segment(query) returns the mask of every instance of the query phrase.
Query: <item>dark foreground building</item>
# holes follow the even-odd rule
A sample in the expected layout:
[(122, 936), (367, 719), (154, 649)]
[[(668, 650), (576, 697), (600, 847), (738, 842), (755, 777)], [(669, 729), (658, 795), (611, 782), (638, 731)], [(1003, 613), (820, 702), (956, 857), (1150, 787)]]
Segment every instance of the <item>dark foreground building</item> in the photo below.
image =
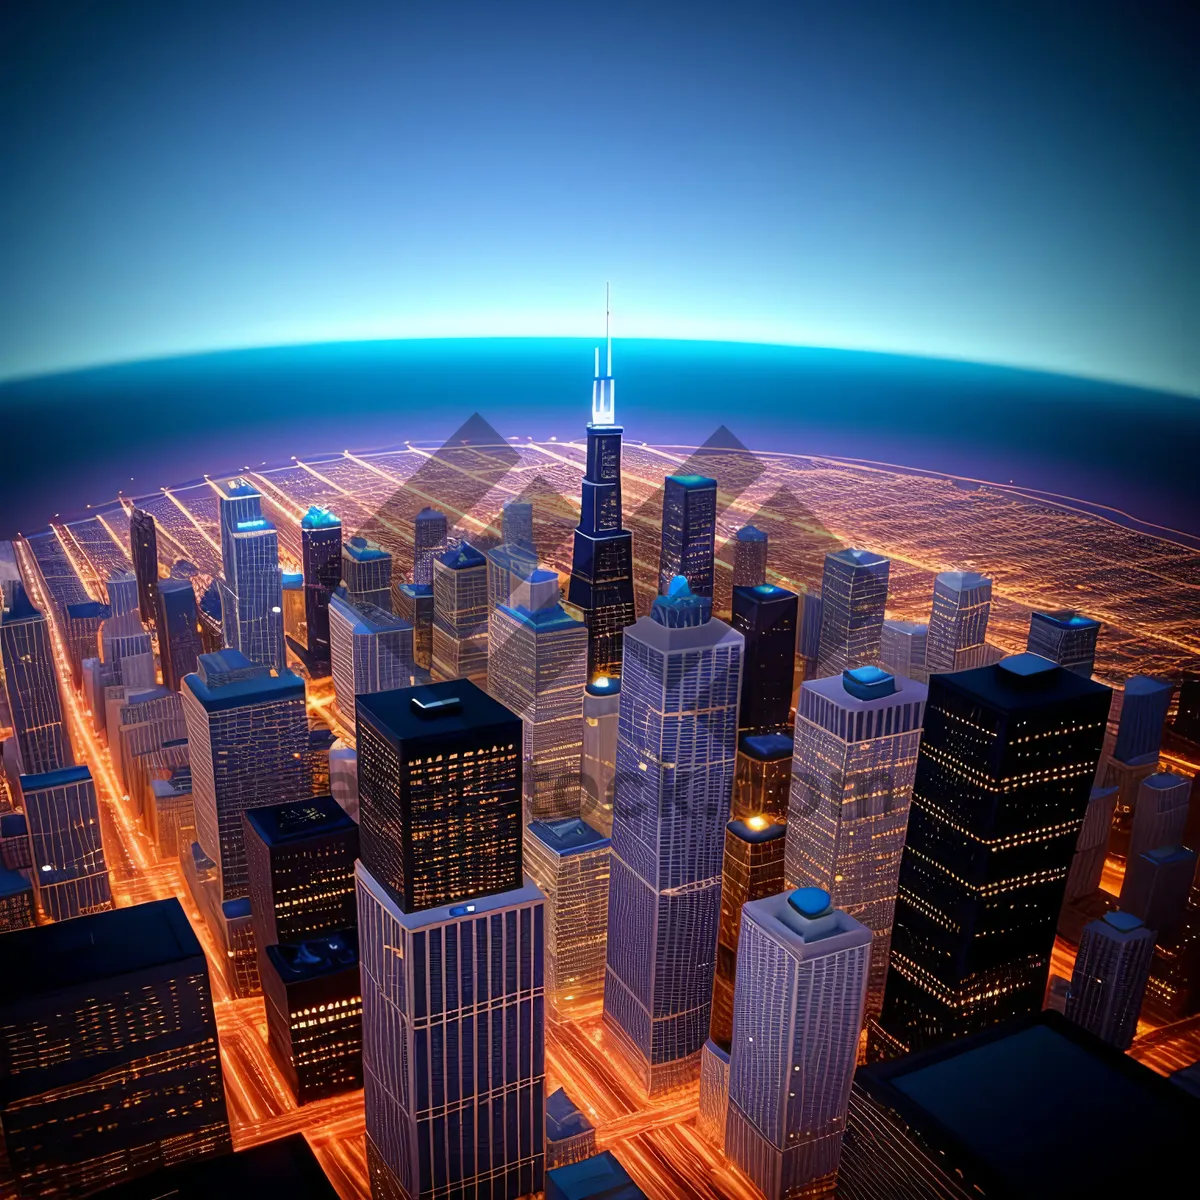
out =
[(226, 1152), (231, 1146), (207, 963), (179, 902), (172, 898), (4, 935), (0, 993), (0, 1116), (7, 1159), (21, 1197), (80, 1197), (157, 1168)]

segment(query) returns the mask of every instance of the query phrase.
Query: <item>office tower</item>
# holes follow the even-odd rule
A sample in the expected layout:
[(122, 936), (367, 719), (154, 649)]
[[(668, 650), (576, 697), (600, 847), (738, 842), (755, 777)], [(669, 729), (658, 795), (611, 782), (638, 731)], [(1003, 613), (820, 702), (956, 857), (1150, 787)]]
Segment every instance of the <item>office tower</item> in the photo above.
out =
[(672, 475), (665, 478), (662, 523), (662, 537), (659, 572), (659, 592), (665, 595), (673, 579), (680, 574), (686, 578), (693, 593), (710, 598), (713, 594), (717, 484), (715, 479), (699, 475)]
[(536, 554), (532, 549), (504, 544), (494, 548), (487, 553), (487, 581), (489, 610), (499, 605), (512, 603), (513, 596), (522, 582), (528, 580), (537, 569)]
[(545, 1003), (553, 1020), (565, 1020), (603, 999), (611, 841), (577, 817), (559, 820), (535, 820), (529, 824), (523, 844), (527, 873), (545, 896)]
[(590, 423), (587, 427), (586, 469), (582, 485), (580, 520), (574, 534), (571, 578), (567, 600), (581, 613), (589, 632), (588, 679), (602, 675), (621, 676), (623, 630), (635, 620), (632, 549), (632, 535), (622, 527), (621, 461), (622, 427), (615, 422), (615, 381), (612, 374), (612, 336), (607, 332), (607, 373), (601, 377), (599, 348), (596, 352)]
[(139, 584), (136, 574), (131, 571), (112, 571), (106, 583), (107, 600), (114, 616), (137, 609), (140, 613), (140, 603)]
[(727, 1055), (730, 1051), (733, 1026), (735, 979), (743, 905), (779, 893), (784, 888), (784, 851), (787, 829), (786, 822), (753, 815), (745, 819), (731, 820), (726, 827), (724, 852), (720, 917), (717, 940), (717, 955), (709, 1036)]
[(313, 505), (301, 519), (301, 535), (305, 600), (306, 647), (312, 670), (322, 677), (329, 673), (331, 661), (328, 608), (331, 596), (342, 580), (342, 526), (339, 518), (327, 509)]
[(625, 637), (618, 739), (604, 1014), (605, 1026), (649, 1092), (654, 1093), (695, 1079), (709, 1026), (720, 901), (722, 857), (734, 775), (744, 639), (736, 630), (711, 615), (711, 599), (693, 594), (680, 577)]
[(1031, 614), (1026, 650), (1040, 655), (1089, 679), (1093, 673), (1097, 641), (1102, 623), (1074, 610), (1059, 610), (1048, 612), (1035, 612)]
[(31, 928), (36, 924), (33, 886), (30, 879), (16, 870), (0, 865), (0, 934)]
[[(158, 583), (158, 557), (156, 524), (153, 516), (142, 509), (135, 507), (130, 511), (129, 526), (130, 555), (137, 584), (139, 614), (142, 621), (148, 624), (154, 621), (156, 613), (156, 595)], [(129, 611), (122, 607), (120, 611)]]
[(700, 1059), (700, 1079), (696, 1129), (702, 1138), (724, 1151), (728, 1110), (730, 1054), (728, 1049), (719, 1045), (710, 1038), (703, 1046)]
[(414, 520), (414, 551), (413, 584), (431, 586), (433, 582), (433, 562), (448, 550), (447, 535), (447, 519), (444, 513), (427, 506), (419, 512)]
[(869, 929), (831, 905), (829, 894), (814, 888), (805, 888), (748, 903), (743, 911), (731, 1057), (726, 1152), (769, 1200), (809, 1194), (819, 1186), (832, 1184), (838, 1165), (863, 1016), (873, 935)]
[(285, 643), (290, 643), (294, 647), (305, 648), (307, 644), (306, 603), (306, 594), (303, 573), (283, 570), (280, 575), (283, 606), (283, 623)]
[(158, 682), (151, 636), (142, 623), (139, 613), (132, 611), (103, 621), (100, 632), (100, 650), (105, 669), (104, 674), (105, 686), (122, 685), (133, 687), (152, 687)]
[(837, 677), (803, 682), (797, 716), (788, 821), (786, 876), (789, 886), (817, 887), (830, 893), (836, 905), (870, 928), (875, 936), (867, 1001), (868, 1016), (876, 1017), (882, 1005), (891, 934), (928, 687), (901, 676), (893, 676), (876, 667), (860, 667)]
[(529, 550), (534, 550), (534, 524), (532, 503), (524, 501), (508, 501), (503, 504), (501, 513), (502, 525), (502, 544)]
[(1181, 843), (1188, 815), (1193, 779), (1165, 772), (1157, 772), (1143, 780), (1139, 789), (1137, 803), (1134, 811), (1127, 855), (1129, 861), (1150, 850), (1165, 845), (1177, 845)]
[(10, 607), (17, 586), (22, 584), (22, 579), (17, 561), (15, 548), (10, 540), (0, 540), (0, 609)]
[(917, 682), (927, 683), (929, 671), (926, 664), (928, 625), (885, 618), (881, 632), (880, 661), (884, 669), (894, 675), (901, 675)]
[(819, 592), (805, 592), (802, 599), (800, 626), (797, 648), (801, 678), (815, 677), (820, 644), (820, 631), (823, 615), (823, 603)]
[(33, 607), (23, 586), (19, 583), (13, 585), (13, 598), (10, 606), (0, 613), (0, 662), (3, 666), (4, 686), (15, 742), (17, 764), (21, 773), (41, 774), (71, 765), (74, 760), (64, 723), (58, 684), (47, 621), (43, 613)]
[(605, 1150), (586, 1159), (562, 1166), (546, 1174), (545, 1200), (647, 1200), (646, 1195), (632, 1180), (625, 1169), (611, 1151)]
[(992, 580), (977, 573), (966, 571), (940, 572), (935, 582), (932, 611), (927, 633), (926, 650), (926, 668), (928, 673), (961, 671), (984, 665), (987, 626), (991, 606)]
[(329, 932), (295, 943), (269, 944), (261, 952), (261, 973), (267, 1024), (269, 1050), (299, 1104), (363, 1086), (362, 1047), (362, 1001), (356, 930), (352, 928)]
[(344, 745), (339, 740), (329, 751), (330, 792), (339, 805), (357, 824), (359, 814), (359, 804), (357, 770), (357, 752), (353, 747)]
[(199, 627), (199, 619), (194, 590), (189, 580), (167, 579), (159, 582), (157, 590), (157, 614), (156, 619), (163, 684), (172, 691), (179, 691), (184, 676), (195, 671), (198, 657), (203, 652)]
[(232, 1150), (206, 958), (177, 899), (169, 899), (99, 913), (73, 921), (4, 935), (5, 968), (0, 985), (0, 1115), (7, 1161), (21, 1196), (84, 1196), (168, 1164), (192, 1161)]
[(788, 809), (793, 762), (794, 742), (790, 735), (779, 733), (743, 734), (739, 736), (731, 814), (735, 818), (766, 816), (779, 821), (786, 820)]
[(1137, 675), (1128, 679), (1123, 690), (1114, 756), (1118, 761), (1127, 763), (1147, 754), (1157, 754), (1161, 747), (1163, 732), (1175, 685), (1168, 681)]
[(525, 820), (552, 821), (580, 815), (580, 772), (584, 730), (582, 705), (586, 681), (588, 636), (586, 626), (568, 615), (559, 602), (557, 574), (538, 570), (512, 604), (501, 604), (492, 611), (489, 636), (489, 675), (491, 695), (522, 718), (524, 810)]
[(733, 587), (756, 587), (766, 584), (766, 576), (768, 553), (768, 534), (751, 525), (747, 525), (740, 528), (735, 536), (735, 545), (733, 571)]
[(328, 795), (251, 809), (243, 814), (249, 897), (260, 954), (271, 944), (298, 944), (320, 934), (352, 928), (356, 922), (354, 864), (359, 852), (358, 827), (333, 799)]
[(1075, 962), (1065, 1013), (1067, 1017), (1119, 1050), (1128, 1049), (1134, 1037), (1154, 951), (1155, 935), (1132, 913), (1115, 911), (1085, 926)]
[(32, 854), (27, 821), (25, 813), (20, 811), (6, 811), (0, 818), (0, 865), (28, 876), (32, 875)]
[(167, 745), (187, 737), (181, 694), (159, 686), (142, 689), (125, 689), (124, 703), (117, 710), (116, 736), (109, 743), (110, 756), (122, 785), (140, 813), (149, 778), (149, 757)]
[(433, 588), (431, 583), (405, 583), (398, 586), (396, 600), (396, 614), (413, 626), (413, 657), (415, 666), (427, 673), (432, 669), (432, 658), (434, 606)]
[(1091, 894), (1100, 886), (1117, 795), (1117, 788), (1093, 788), (1089, 799), (1071, 863), (1064, 899), (1067, 904)]
[(741, 730), (752, 732), (783, 732), (789, 725), (797, 642), (799, 597), (796, 593), (772, 585), (763, 584), (752, 587), (734, 586), (731, 623), (746, 639), (739, 721)]
[(1200, 673), (1186, 672), (1180, 684), (1176, 717), (1172, 724), (1172, 732), (1177, 736), (1195, 744), (1200, 744)]
[(1155, 848), (1128, 862), (1120, 899), (1122, 909), (1138, 917), (1154, 932), (1159, 943), (1169, 942), (1177, 935), (1184, 920), (1189, 893), (1196, 873), (1196, 853), (1186, 848), (1168, 845)]
[(216, 653), (224, 648), (224, 637), (222, 627), (222, 604), (219, 584), (214, 580), (206, 588), (199, 601), (199, 621), (201, 629), (201, 640), (204, 653)]
[(563, 1088), (559, 1088), (546, 1099), (546, 1170), (550, 1171), (560, 1166), (583, 1161), (596, 1153), (594, 1128)]
[(406, 913), (447, 905), (469, 898), (517, 890), (521, 888), (521, 723), (518, 717), (466, 679), (359, 697), (358, 706), (358, 768), (360, 803), (360, 856), (366, 869)]
[(20, 786), (29, 833), (35, 890), (40, 907), (53, 922), (109, 909), (112, 902), (94, 784), (88, 765), (65, 767), (52, 772), (20, 776)]
[(167, 779), (153, 778), (150, 783), (150, 796), (151, 816), (149, 828), (161, 857), (175, 859), (195, 840), (195, 820), (190, 767), (177, 767)]
[(583, 746), (581, 764), (581, 818), (607, 837), (611, 837), (616, 766), (616, 755), (620, 686), (620, 679), (600, 674), (585, 685), (583, 700)]
[(464, 541), (434, 562), (434, 613), (432, 647), (432, 673), (435, 680), (444, 681), (466, 678), (486, 689), (488, 676), (488, 622), (489, 616), (487, 562), (485, 555)]
[(351, 601), (373, 604), (387, 612), (392, 612), (392, 596), (391, 592), (393, 561), (392, 555), (377, 544), (363, 536), (354, 536), (345, 541), (342, 552), (342, 580), (345, 584)]
[(82, 664), (84, 659), (95, 655), (98, 647), (98, 637), (101, 626), (112, 614), (111, 606), (95, 601), (88, 600), (65, 605), (65, 634), (70, 661), (72, 684), (78, 690), (82, 685)]
[(820, 677), (838, 676), (845, 670), (878, 663), (884, 614), (887, 598), (890, 563), (888, 559), (868, 551), (847, 549), (827, 554), (825, 558), (821, 597), (821, 620), (816, 672)]
[(408, 622), (372, 604), (354, 603), (336, 593), (329, 599), (328, 614), (333, 683), (338, 712), (351, 731), (356, 728), (356, 696), (411, 686), (413, 681), (413, 629)]
[(197, 673), (185, 677), (182, 695), (191, 756), (196, 842), (184, 859), (185, 871), (194, 863), (190, 880), (198, 889), (197, 901), (221, 946), (234, 954), (235, 982), (240, 994), (252, 994), (258, 982), (253, 941), (246, 931), (250, 928), (247, 870), (242, 815), (248, 809), (305, 798), (304, 756), (309, 745), (304, 682), (289, 670), (276, 675), (235, 649), (199, 657)]
[(226, 647), (238, 650), (254, 663), (283, 672), (287, 670), (284, 636), (283, 583), (278, 551), (278, 534), (274, 526), (261, 515), (261, 496), (244, 481), (234, 481), (221, 493), (220, 508), (224, 580), (222, 590), (222, 631)]
[(872, 1026), (869, 1052), (872, 1058), (917, 1051), (1040, 1008), (1067, 875), (1084, 816), (1104, 736), (1110, 690), (1028, 652), (976, 670), (931, 677), (899, 884), (883, 1014)]

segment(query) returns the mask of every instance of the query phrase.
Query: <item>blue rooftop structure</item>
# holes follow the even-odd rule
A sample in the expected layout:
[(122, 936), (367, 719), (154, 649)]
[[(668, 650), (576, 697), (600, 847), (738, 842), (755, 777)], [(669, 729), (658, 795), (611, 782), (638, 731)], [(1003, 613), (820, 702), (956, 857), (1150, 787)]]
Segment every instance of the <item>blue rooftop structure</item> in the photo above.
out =
[(8, 898), (26, 892), (32, 892), (32, 883), (17, 871), (0, 865), (0, 899)]
[(344, 551), (357, 561), (366, 561), (390, 557), (389, 552), (362, 536), (357, 536), (347, 539), (344, 543)]
[(788, 824), (784, 821), (769, 821), (759, 817), (750, 818), (759, 824), (751, 825), (747, 819), (737, 818), (730, 821), (726, 827), (741, 840), (751, 844), (760, 844), (775, 840), (786, 835)]
[(747, 542), (764, 542), (768, 540), (768, 535), (764, 532), (752, 525), (746, 525), (739, 529), (736, 535), (737, 540)]
[(239, 650), (227, 649), (198, 657), (198, 672), (184, 676), (183, 684), (210, 713), (255, 703), (304, 697), (304, 681), (288, 669), (277, 674), (270, 668), (254, 664)]
[(341, 525), (340, 519), (328, 509), (312, 504), (301, 519), (301, 529), (335, 528)]
[(739, 749), (753, 758), (763, 761), (775, 761), (785, 757), (791, 757), (794, 751), (794, 739), (786, 734), (775, 732), (758, 734), (745, 734), (739, 738)]
[(285, 984), (314, 978), (358, 967), (358, 949), (357, 930), (351, 928), (319, 936), (294, 945), (274, 945), (267, 947), (266, 954), (276, 968)]
[(85, 764), (67, 767), (41, 774), (20, 776), (20, 789), (24, 792), (80, 783), (91, 780), (90, 768)]
[(569, 1097), (563, 1088), (559, 1088), (548, 1097), (545, 1104), (546, 1132), (547, 1139), (557, 1141), (587, 1133), (593, 1126)]
[(315, 836), (323, 836), (341, 829), (349, 830), (355, 828), (355, 823), (331, 796), (327, 795), (298, 801), (266, 806), (248, 810), (244, 818), (267, 845), (282, 845), (302, 841)]
[(543, 842), (561, 856), (597, 849), (609, 844), (611, 840), (577, 817), (546, 821), (538, 820), (531, 822), (528, 828), (530, 833), (534, 833)]
[(712, 478), (697, 474), (680, 474), (667, 477), (686, 489), (697, 489), (717, 486), (717, 481)]
[(897, 689), (894, 676), (873, 664), (844, 670), (842, 680), (844, 689), (853, 696), (864, 701), (876, 700), (895, 693)]
[(712, 603), (711, 598), (693, 593), (685, 576), (677, 575), (671, 579), (667, 594), (656, 597), (651, 608), (651, 617), (656, 623), (671, 628), (704, 625), (711, 617)]
[(107, 619), (112, 616), (112, 610), (110, 605), (97, 601), (90, 600), (66, 605), (67, 616), (73, 619), (85, 619), (92, 618)]
[(441, 556), (439, 561), (446, 566), (454, 570), (480, 566), (486, 564), (486, 559), (482, 552), (465, 541), (456, 546), (450, 548)]
[(304, 578), (302, 572), (281, 571), (281, 585), (284, 590), (294, 590), (301, 589), (304, 584)]
[(590, 694), (596, 696), (611, 696), (620, 694), (620, 678), (616, 676), (599, 675), (587, 684), (585, 690)]
[(645, 1194), (633, 1181), (611, 1151), (604, 1151), (593, 1157), (549, 1171), (545, 1177), (545, 1200), (647, 1200)]
[(539, 630), (552, 630), (558, 628), (564, 629), (579, 626), (579, 622), (565, 611), (559, 603), (551, 606), (532, 610), (524, 606), (497, 605), (498, 608), (518, 621)]

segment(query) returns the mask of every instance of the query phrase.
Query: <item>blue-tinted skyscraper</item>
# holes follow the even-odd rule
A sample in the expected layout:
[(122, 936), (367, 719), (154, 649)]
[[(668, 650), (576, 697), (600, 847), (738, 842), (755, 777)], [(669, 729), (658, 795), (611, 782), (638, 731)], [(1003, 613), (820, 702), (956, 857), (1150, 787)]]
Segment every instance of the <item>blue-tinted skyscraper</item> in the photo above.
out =
[(734, 586), (731, 623), (746, 638), (739, 723), (741, 729), (750, 732), (780, 731), (788, 726), (795, 669), (799, 599), (796, 593), (773, 585), (762, 584), (752, 587)]
[(721, 889), (722, 858), (734, 776), (744, 640), (740, 633), (711, 616), (711, 599), (692, 594), (681, 578), (627, 634), (620, 700), (604, 1014), (607, 1029), (649, 1091), (656, 1092), (696, 1078), (709, 1027)]
[(73, 686), (78, 690), (82, 683), (82, 664), (84, 659), (96, 656), (98, 649), (98, 639), (101, 626), (112, 614), (111, 606), (92, 600), (85, 600), (65, 605), (65, 632), (70, 662)]
[(65, 727), (47, 620), (42, 612), (33, 607), (22, 584), (17, 583), (12, 586), (12, 605), (0, 613), (0, 650), (4, 671), (4, 686), (14, 731), (19, 770), (27, 774), (42, 774), (73, 764), (74, 760)]
[(222, 590), (222, 629), (226, 647), (240, 650), (251, 662), (286, 671), (282, 583), (282, 573), (279, 563), (277, 530), (262, 514), (260, 493), (240, 478), (224, 484), (220, 496), (220, 528), (224, 579)]
[(107, 600), (114, 616), (136, 609), (140, 610), (140, 600), (136, 573), (129, 571), (113, 571), (109, 576), (106, 584)]
[(1141, 675), (1135, 675), (1128, 679), (1124, 687), (1116, 743), (1113, 754), (1118, 761), (1128, 763), (1144, 755), (1157, 754), (1161, 747), (1164, 728), (1174, 690), (1173, 683)]
[(673, 577), (681, 575), (686, 578), (693, 593), (711, 598), (713, 594), (717, 484), (715, 479), (699, 475), (672, 475), (665, 478), (659, 575), (659, 592), (665, 595)]
[(1035, 612), (1031, 614), (1027, 645), (1027, 651), (1040, 655), (1079, 674), (1090, 678), (1094, 669), (1097, 642), (1102, 623), (1074, 610), (1060, 610), (1049, 612)]
[(887, 598), (890, 564), (888, 559), (872, 552), (854, 549), (846, 549), (826, 554), (822, 586), (821, 622), (817, 674), (823, 677), (840, 675), (843, 671), (865, 665), (878, 665), (883, 622)]
[(338, 711), (352, 731), (355, 727), (355, 696), (412, 686), (413, 681), (413, 629), (407, 621), (373, 605), (365, 603), (355, 604), (335, 593), (330, 600), (327, 613), (332, 663), (332, 672)]
[(502, 543), (533, 552), (535, 546), (534, 533), (533, 506), (531, 502), (517, 500), (506, 502), (502, 507)]
[(391, 590), (393, 566), (393, 556), (377, 544), (363, 536), (354, 536), (345, 541), (342, 552), (342, 580), (345, 584), (351, 600), (371, 603), (388, 612), (393, 610)]
[(447, 551), (447, 519), (445, 514), (431, 507), (425, 507), (417, 515), (414, 521), (414, 554), (413, 583), (421, 585), (433, 585), (433, 562)]
[[(135, 506), (130, 513), (129, 533), (131, 558), (137, 583), (139, 615), (144, 623), (151, 624), (156, 616), (156, 594), (158, 579), (158, 559), (156, 526), (153, 515)], [(114, 605), (114, 612), (117, 616), (128, 609)]]
[(961, 671), (983, 665), (993, 581), (977, 573), (966, 571), (950, 571), (939, 574), (935, 582), (932, 610), (926, 641), (926, 668), (929, 673)]
[(180, 688), (184, 676), (195, 671), (198, 657), (202, 650), (198, 611), (193, 587), (189, 580), (171, 578), (159, 581), (157, 589), (157, 627), (161, 667), (164, 686), (175, 692)]
[(597, 348), (590, 423), (587, 427), (587, 462), (582, 488), (580, 522), (575, 532), (568, 600), (581, 613), (589, 633), (588, 677), (621, 675), (623, 630), (635, 620), (631, 532), (622, 528), (621, 451), (623, 428), (615, 422), (615, 382), (612, 372), (612, 335), (607, 336), (607, 364), (605, 376), (600, 374), (600, 354)]
[(488, 669), (488, 621), (489, 617), (488, 564), (485, 556), (466, 541), (444, 553), (434, 564), (434, 619), (432, 641), (432, 673), (436, 680), (469, 679), (486, 688)]
[(301, 534), (305, 596), (305, 618), (310, 669), (319, 675), (326, 675), (330, 670), (329, 620), (328, 609), (330, 597), (341, 581), (342, 567), (342, 529), (340, 519), (327, 509), (311, 506), (301, 520)]
[(768, 552), (768, 534), (752, 525), (747, 525), (738, 530), (735, 539), (733, 574), (733, 587), (754, 587), (767, 583), (766, 575)]

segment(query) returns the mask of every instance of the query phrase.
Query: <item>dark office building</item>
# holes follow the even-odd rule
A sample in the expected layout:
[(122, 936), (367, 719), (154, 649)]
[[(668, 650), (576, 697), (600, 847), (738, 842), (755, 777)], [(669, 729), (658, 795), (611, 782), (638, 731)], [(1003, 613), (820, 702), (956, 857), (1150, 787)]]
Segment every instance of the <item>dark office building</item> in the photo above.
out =
[(396, 615), (409, 623), (413, 629), (413, 663), (428, 672), (432, 665), (432, 653), (434, 602), (432, 583), (404, 583), (397, 588), (396, 601)]
[(362, 536), (354, 536), (344, 542), (342, 550), (342, 579), (352, 601), (374, 604), (390, 614), (393, 610), (391, 585), (393, 568), (393, 556), (374, 542)]
[(793, 737), (782, 733), (744, 733), (739, 736), (731, 817), (744, 818), (760, 815), (786, 821), (789, 805), (794, 749)]
[(1175, 687), (1168, 681), (1136, 674), (1127, 680), (1123, 690), (1117, 736), (1113, 757), (1120, 762), (1129, 763), (1147, 754), (1157, 754), (1161, 748), (1164, 728)]
[(31, 849), (26, 813), (19, 811), (9, 811), (0, 815), (0, 865), (12, 870), (29, 872), (32, 866)]
[(715, 479), (698, 475), (672, 475), (665, 478), (662, 523), (662, 537), (659, 574), (659, 593), (666, 596), (672, 578), (680, 574), (687, 578), (692, 593), (712, 598), (713, 593), (717, 483)]
[(196, 670), (198, 658), (203, 651), (198, 609), (192, 584), (188, 579), (171, 578), (158, 581), (156, 627), (158, 634), (161, 667), (164, 687), (178, 692), (184, 676)]
[(147, 624), (153, 623), (157, 613), (158, 568), (157, 535), (155, 521), (152, 515), (135, 506), (130, 515), (130, 553), (137, 582), (139, 611), (142, 621)]
[(221, 599), (218, 584), (214, 580), (205, 591), (199, 602), (199, 621), (202, 646), (204, 654), (219, 653), (224, 647), (224, 642)]
[(228, 1152), (230, 1141), (208, 970), (204, 954), (178, 901), (172, 898), (4, 935), (4, 970), (0, 975), (0, 1117), (8, 1163), (22, 1197), (79, 1197), (166, 1165)]
[(446, 515), (431, 507), (424, 507), (414, 519), (414, 549), (413, 584), (433, 586), (433, 562), (442, 556), (448, 548), (447, 536), (448, 526)]
[(101, 626), (114, 614), (110, 605), (91, 600), (87, 600), (65, 605), (66, 637), (71, 669), (73, 686), (78, 690), (82, 681), (82, 663), (85, 658), (95, 658), (98, 653), (98, 638)]
[(1074, 610), (1061, 610), (1049, 612), (1032, 612), (1026, 650), (1040, 655), (1087, 678), (1092, 675), (1101, 623)]
[(280, 943), (298, 943), (317, 935), (354, 926), (356, 919), (354, 864), (359, 851), (358, 827), (331, 796), (323, 795), (304, 800), (251, 809), (243, 814), (249, 893), (259, 951)]
[(735, 587), (732, 592), (732, 626), (745, 636), (745, 646), (738, 728), (747, 732), (778, 732), (788, 728), (795, 668), (799, 596), (790, 590), (767, 584), (752, 587)]
[(312, 506), (301, 520), (301, 533), (305, 598), (305, 618), (310, 669), (320, 675), (328, 675), (330, 667), (329, 618), (328, 613), (329, 599), (342, 580), (342, 526), (338, 517), (326, 509)]
[(266, 1009), (269, 1049), (300, 1104), (362, 1086), (362, 1003), (356, 929), (332, 932), (295, 944), (269, 945), (262, 954), (261, 980)]
[(35, 923), (35, 908), (32, 884), (25, 874), (0, 864), (0, 934), (32, 927)]
[(1177, 713), (1171, 728), (1174, 734), (1193, 743), (1200, 744), (1200, 674), (1189, 672), (1184, 676), (1179, 688)]
[(362, 862), (368, 871), (405, 913), (522, 888), (522, 720), (468, 680), (454, 680), (426, 686), (365, 695), (357, 697), (358, 755)]
[(1021, 654), (982, 668), (931, 677), (899, 884), (882, 1016), (871, 1026), (870, 1058), (915, 1052), (1041, 1008), (1066, 881), (1100, 755), (1111, 694), (1108, 689), (1034, 654)]

